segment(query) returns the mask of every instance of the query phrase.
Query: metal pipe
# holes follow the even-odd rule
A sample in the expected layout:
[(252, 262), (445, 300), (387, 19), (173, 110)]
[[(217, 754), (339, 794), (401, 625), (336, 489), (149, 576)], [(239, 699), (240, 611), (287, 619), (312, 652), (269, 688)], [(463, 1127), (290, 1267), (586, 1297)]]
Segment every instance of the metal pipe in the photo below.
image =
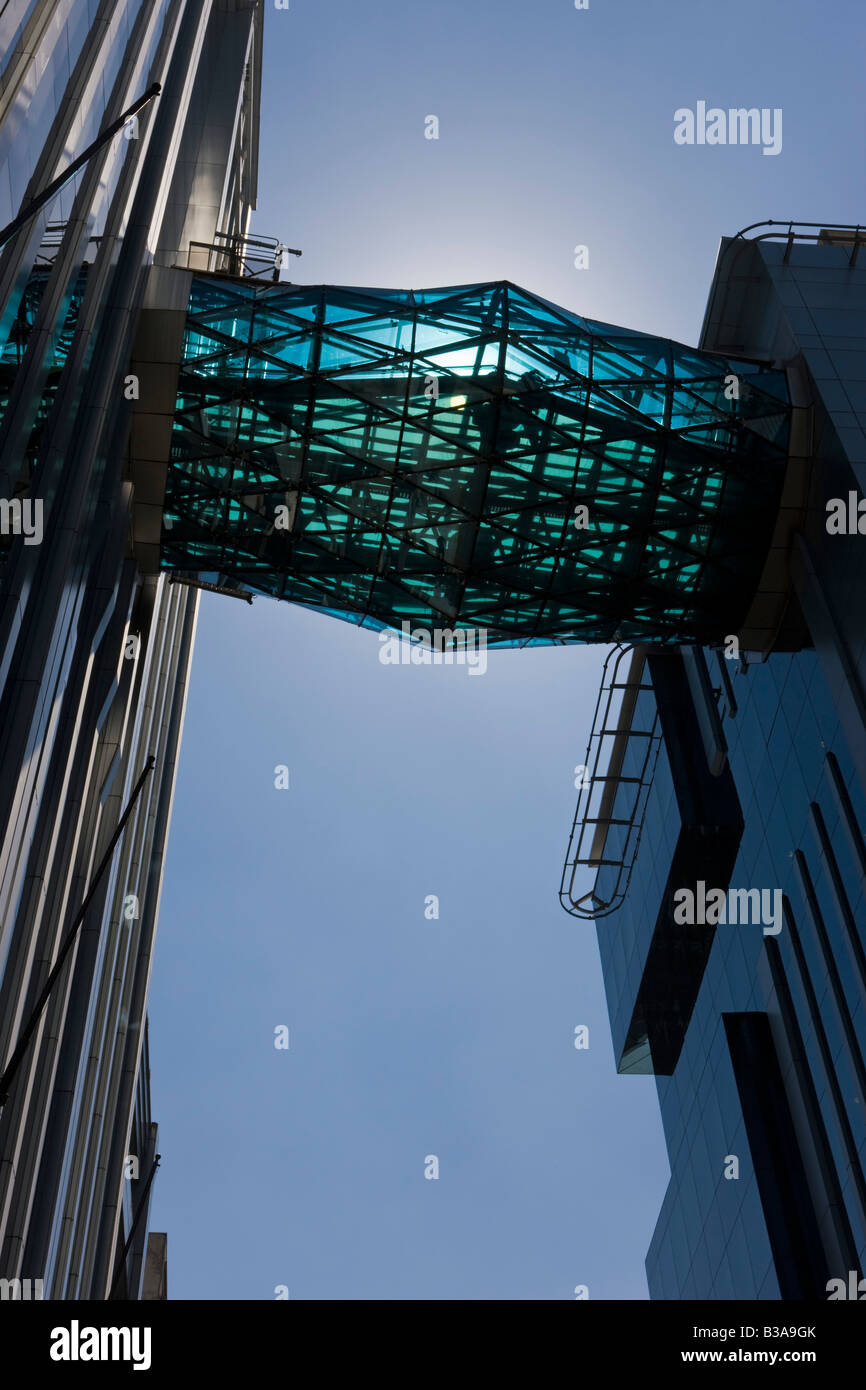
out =
[(155, 758), (150, 755), (131, 794), (130, 799), (121, 817), (95, 873), (90, 887), (78, 911), (71, 927), (58, 953), (57, 958), (6, 1067), (0, 1077), (0, 1107), (6, 1104), (10, 1085), (18, 1069), (50, 995), (87, 913), (102, 878), (146, 780), (155, 765)]
[(149, 1174), (136, 1211), (130, 1226), (130, 1231), (118, 1260), (117, 1270), (108, 1296), (109, 1300), (113, 1299), (121, 1275), (124, 1270), (127, 1257), (139, 1223), (147, 1202), (149, 1192), (160, 1162), (161, 1155), (156, 1153)]
[(141, 97), (119, 116), (56, 178), (40, 193), (8, 224), (0, 232), (0, 250), (56, 195), (97, 151), (119, 132), (136, 113), (161, 93), (161, 84), (155, 81)]

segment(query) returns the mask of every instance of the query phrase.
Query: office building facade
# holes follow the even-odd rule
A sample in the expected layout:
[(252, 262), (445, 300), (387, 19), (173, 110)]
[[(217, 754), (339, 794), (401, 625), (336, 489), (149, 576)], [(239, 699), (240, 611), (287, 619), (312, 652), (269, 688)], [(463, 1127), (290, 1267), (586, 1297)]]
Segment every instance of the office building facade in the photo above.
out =
[(755, 628), (766, 633), (764, 642), (745, 641), (735, 624), (711, 646), (618, 648), (609, 658), (561, 895), (568, 911), (596, 922), (618, 1070), (655, 1075), (672, 1173), (646, 1262), (651, 1297), (665, 1299), (821, 1299), (849, 1297), (866, 1264), (866, 618), (863, 604), (866, 495), (866, 264), (858, 259), (864, 230), (789, 224), (756, 228), (722, 243), (702, 333), (701, 348), (774, 364), (788, 373), (794, 407), (789, 468)]
[[(40, 1283), (47, 1299), (166, 1297), (165, 1237), (148, 1241), (148, 1212), (158, 1160), (157, 1129), (150, 1108), (146, 1004), (161, 880), (196, 619), (197, 591), (142, 569), (136, 557), (153, 522), (147, 468), (135, 472), (134, 448), (146, 458), (159, 413), (138, 408), (161, 392), (148, 335), (148, 313), (164, 267), (208, 264), (245, 236), (255, 201), (263, 0), (9, 0), (0, 13), (0, 221), (5, 226), (155, 82), (162, 87), (0, 251), (0, 564), (0, 1068), (6, 1068), (35, 1019), (36, 1027), (14, 1069), (0, 1116), (0, 1278)], [(81, 927), (41, 1010), (40, 992), (78, 920)]]

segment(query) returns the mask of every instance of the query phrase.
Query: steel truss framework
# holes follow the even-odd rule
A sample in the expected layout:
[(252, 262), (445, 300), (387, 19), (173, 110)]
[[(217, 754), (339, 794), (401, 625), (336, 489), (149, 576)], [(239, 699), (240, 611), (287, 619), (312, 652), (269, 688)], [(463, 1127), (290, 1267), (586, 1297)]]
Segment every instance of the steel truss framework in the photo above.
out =
[(789, 414), (785, 374), (753, 363), (732, 362), (652, 337), (583, 319), (505, 282), (415, 292), (258, 284), (204, 275), (194, 278), (187, 323), (164, 515), (163, 566), (204, 577), (229, 576), (257, 590), (372, 626), (486, 629), (491, 645), (620, 640), (706, 640), (735, 629), (755, 590), (777, 510), (787, 451)]

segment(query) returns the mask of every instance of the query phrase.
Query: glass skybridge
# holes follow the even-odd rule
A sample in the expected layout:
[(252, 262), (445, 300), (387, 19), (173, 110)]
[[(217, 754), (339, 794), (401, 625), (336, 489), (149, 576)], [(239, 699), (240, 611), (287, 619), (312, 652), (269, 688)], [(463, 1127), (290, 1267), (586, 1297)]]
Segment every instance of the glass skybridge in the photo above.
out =
[(790, 408), (785, 372), (753, 363), (732, 361), (642, 334), (581, 318), (505, 282), (422, 291), (293, 286), (200, 273), (192, 279), (164, 504), (161, 558), (162, 568), (206, 580), (228, 580), (374, 628), (486, 629), (489, 645), (623, 641), (713, 641), (736, 629), (756, 592), (778, 510), (788, 451)]

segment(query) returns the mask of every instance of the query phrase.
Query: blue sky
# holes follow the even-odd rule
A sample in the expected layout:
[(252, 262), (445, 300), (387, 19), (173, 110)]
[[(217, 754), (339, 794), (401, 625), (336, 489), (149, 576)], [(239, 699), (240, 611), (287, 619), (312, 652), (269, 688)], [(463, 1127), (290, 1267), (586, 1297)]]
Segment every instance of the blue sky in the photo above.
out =
[[(263, 598), (249, 606), (203, 594), (149, 1002), (153, 1099), (163, 1161), (154, 1197), (153, 1229), (167, 1230), (171, 1298), (271, 1299), (280, 1284), (296, 1299), (569, 1299), (585, 1283), (592, 1298), (646, 1298), (643, 1262), (669, 1173), (652, 1080), (616, 1076), (594, 930), (563, 913), (556, 895), (604, 652), (582, 647), (490, 653), (483, 678), (459, 668), (383, 666), (376, 635)], [(720, 237), (765, 217), (863, 221), (862, 14), (859, 4), (688, 0), (593, 0), (585, 13), (566, 0), (415, 3), (292, 0), (288, 10), (267, 9), (259, 204), (252, 230), (304, 249), (288, 273), (300, 282), (415, 287), (507, 278), (586, 316), (696, 343)], [(783, 108), (783, 151), (674, 144), (674, 110), (707, 105)], [(573, 1049), (574, 1026), (589, 1024), (590, 1050)], [(424, 919), (425, 895), (439, 895), (439, 920)], [(588, 246), (589, 269), (574, 269), (574, 246)], [(290, 789), (275, 789), (274, 768), (289, 766)], [(289, 1027), (289, 1051), (274, 1049), (276, 1026)], [(439, 1157), (439, 1180), (424, 1180), (428, 1154)], [(424, 139), (427, 116), (439, 118), (439, 140)]]

